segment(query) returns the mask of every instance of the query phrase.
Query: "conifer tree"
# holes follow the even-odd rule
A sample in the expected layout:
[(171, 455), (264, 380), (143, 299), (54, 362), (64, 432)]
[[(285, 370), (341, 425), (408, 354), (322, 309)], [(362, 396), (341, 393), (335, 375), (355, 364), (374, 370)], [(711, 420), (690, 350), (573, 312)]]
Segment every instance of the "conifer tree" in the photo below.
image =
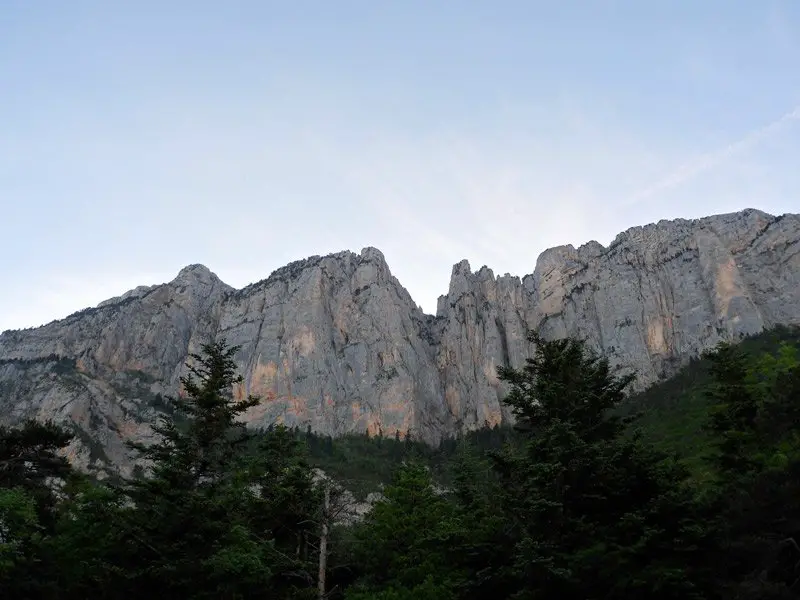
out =
[(54, 534), (58, 517), (59, 502), (66, 496), (65, 487), (77, 478), (63, 452), (73, 438), (70, 432), (51, 421), (43, 422), (27, 420), (17, 427), (0, 426), (0, 598), (50, 598), (54, 592), (56, 565), (47, 550), (48, 537)]
[(520, 452), (508, 447), (494, 458), (502, 480), (501, 506), (512, 520), (519, 537), (514, 550), (513, 570), (518, 584), (514, 598), (571, 598), (675, 600), (709, 599), (705, 576), (699, 572), (700, 556), (698, 549), (708, 539), (691, 492), (684, 486), (685, 472), (666, 457), (656, 453), (636, 436), (624, 436), (625, 422), (611, 412), (622, 401), (633, 376), (615, 376), (607, 360), (590, 351), (582, 341), (572, 339), (547, 341), (532, 332), (528, 339), (536, 345), (535, 353), (522, 369), (500, 368), (500, 378), (512, 386), (506, 401), (513, 409), (519, 427), (528, 438)]
[(759, 401), (754, 388), (748, 376), (748, 361), (740, 346), (727, 343), (721, 343), (716, 346), (715, 350), (704, 355), (711, 361), (710, 373), (713, 381), (705, 392), (713, 407), (707, 428), (714, 438), (716, 445), (716, 450), (712, 459), (721, 477), (730, 485), (739, 477), (756, 468), (753, 458), (757, 438), (756, 433), (756, 420), (758, 415)]
[(800, 411), (800, 371), (797, 348), (783, 343), (775, 354), (747, 357), (740, 347), (721, 344), (705, 356), (711, 361), (712, 380), (706, 392), (714, 403), (707, 427), (716, 451), (710, 458), (718, 476), (714, 486), (717, 520), (724, 542), (722, 558), (717, 570), (727, 596), (744, 600), (774, 600), (800, 597), (800, 513), (796, 499), (800, 493), (800, 435), (797, 428)]
[(461, 587), (463, 575), (453, 552), (459, 545), (464, 529), (453, 504), (435, 490), (429, 471), (421, 463), (409, 462), (398, 469), (391, 483), (384, 491), (385, 498), (376, 504), (355, 532), (355, 556), (362, 572), (361, 581), (347, 595), (348, 600), (396, 599), (447, 600), (457, 598), (457, 590)]
[[(306, 564), (294, 552), (297, 523), (306, 520), (306, 496), (311, 490), (310, 468), (294, 460), (294, 437), (284, 429), (265, 433), (263, 443), (252, 445), (253, 432), (248, 432), (238, 417), (260, 401), (256, 397), (233, 398), (234, 386), (243, 381), (237, 374), (234, 356), (238, 349), (221, 341), (204, 345), (202, 355), (193, 355), (188, 375), (180, 380), (186, 397), (175, 399), (175, 416), (164, 416), (155, 430), (161, 439), (150, 446), (134, 445), (151, 465), (147, 477), (128, 480), (124, 494), (133, 507), (123, 515), (133, 554), (125, 566), (132, 591), (186, 598), (299, 598), (312, 591), (313, 579)], [(270, 476), (269, 469), (279, 465), (285, 466)]]
[(27, 420), (17, 427), (0, 426), (0, 488), (10, 489), (19, 488), (25, 491), (34, 501), (39, 519), (43, 519), (43, 524), (51, 524), (53, 511), (56, 503), (56, 495), (58, 487), (64, 484), (74, 474), (68, 461), (61, 451), (68, 446), (74, 436), (69, 431), (52, 421), (40, 422), (33, 420)]

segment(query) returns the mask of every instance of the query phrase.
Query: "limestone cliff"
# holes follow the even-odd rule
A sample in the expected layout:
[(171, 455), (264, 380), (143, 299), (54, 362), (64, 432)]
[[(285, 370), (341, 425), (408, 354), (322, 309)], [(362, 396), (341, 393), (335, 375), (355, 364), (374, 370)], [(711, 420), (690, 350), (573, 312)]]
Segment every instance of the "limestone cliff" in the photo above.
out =
[(485, 266), (473, 274), (466, 260), (454, 266), (448, 293), (440, 298), (436, 316), (424, 315), (390, 271), (381, 253), (373, 248), (306, 259), (281, 268), (265, 280), (234, 291), (201, 265), (186, 266), (170, 284), (139, 288), (43, 327), (0, 334), (0, 420), (12, 422), (28, 416), (52, 417), (72, 424), (78, 434), (73, 450), (75, 460), (86, 467), (131, 466), (123, 441), (147, 438), (156, 415), (170, 406), (167, 396), (176, 394), (187, 357), (204, 342), (221, 336), (242, 348), (236, 357), (246, 381), (237, 394), (253, 393), (264, 400), (245, 417), (254, 427), (278, 421), (335, 435), (350, 431), (390, 434), (409, 431), (431, 442), (457, 430), (497, 423), (511, 418), (501, 403), (504, 391), (495, 374), (498, 364), (520, 365), (531, 350), (524, 334), (535, 328), (546, 337), (576, 335), (585, 338), (623, 370), (637, 370), (639, 388), (671, 373), (690, 357), (722, 340), (732, 340), (779, 323), (800, 323), (800, 214), (775, 217), (753, 210), (695, 220), (665, 221), (621, 233), (607, 248), (594, 241), (580, 247), (562, 246), (542, 253), (532, 275), (495, 277)]

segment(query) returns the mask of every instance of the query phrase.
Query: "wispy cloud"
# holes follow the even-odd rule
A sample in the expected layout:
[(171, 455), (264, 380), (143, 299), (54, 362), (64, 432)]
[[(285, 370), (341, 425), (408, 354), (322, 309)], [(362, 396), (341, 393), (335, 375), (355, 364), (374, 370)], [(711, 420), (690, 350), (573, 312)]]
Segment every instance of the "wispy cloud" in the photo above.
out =
[(682, 165), (669, 174), (650, 185), (639, 190), (630, 196), (622, 205), (627, 207), (656, 196), (686, 183), (702, 174), (719, 166), (738, 154), (754, 148), (763, 141), (775, 135), (791, 125), (793, 121), (800, 119), (800, 104), (790, 111), (768, 124), (752, 131), (736, 141), (730, 143), (724, 147), (702, 155)]

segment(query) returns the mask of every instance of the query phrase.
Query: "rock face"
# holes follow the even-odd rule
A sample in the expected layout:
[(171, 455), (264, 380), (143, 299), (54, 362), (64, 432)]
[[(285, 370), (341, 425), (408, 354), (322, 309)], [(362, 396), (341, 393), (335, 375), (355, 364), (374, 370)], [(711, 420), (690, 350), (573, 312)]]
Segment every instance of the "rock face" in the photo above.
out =
[(532, 328), (548, 338), (580, 335), (622, 369), (637, 371), (639, 388), (671, 374), (689, 358), (723, 340), (733, 340), (777, 324), (800, 324), (800, 214), (775, 217), (753, 210), (695, 220), (665, 221), (621, 233), (607, 249), (594, 241), (580, 247), (562, 246), (543, 252), (532, 275), (495, 277), (485, 266), (473, 274), (466, 260), (454, 266), (448, 293), (440, 298), (436, 316), (424, 315), (390, 271), (381, 253), (373, 248), (306, 259), (283, 267), (261, 282), (235, 291), (200, 264), (184, 268), (170, 284), (135, 289), (120, 297), (36, 329), (4, 332), (0, 337), (0, 419), (9, 423), (31, 416), (70, 422), (78, 434), (73, 452), (76, 462), (88, 468), (112, 466), (127, 470), (131, 465), (124, 441), (148, 438), (156, 414), (170, 408), (167, 396), (177, 394), (187, 357), (208, 340), (223, 337), (241, 348), (236, 358), (246, 382), (234, 394), (255, 394), (263, 400), (245, 416), (254, 427), (279, 422), (337, 435), (350, 431), (417, 436), (432, 442), (457, 431), (510, 420), (501, 400), (505, 392), (496, 375), (497, 365), (520, 365), (532, 350), (524, 335)]

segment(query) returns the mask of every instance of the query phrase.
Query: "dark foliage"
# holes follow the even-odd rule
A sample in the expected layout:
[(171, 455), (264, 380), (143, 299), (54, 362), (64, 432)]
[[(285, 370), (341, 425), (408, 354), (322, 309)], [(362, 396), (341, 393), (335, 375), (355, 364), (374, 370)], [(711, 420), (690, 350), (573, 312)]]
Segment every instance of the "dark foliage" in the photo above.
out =
[[(547, 341), (531, 334), (535, 352), (521, 369), (501, 369), (499, 375), (511, 388), (505, 403), (516, 413), (516, 428), (485, 428), (429, 447), (412, 436), (349, 435), (337, 439), (276, 425), (262, 431), (247, 430), (239, 417), (260, 400), (241, 396), (234, 360), (237, 350), (221, 342), (208, 345), (192, 359), (179, 397), (158, 399), (163, 410), (154, 444), (136, 446), (143, 460), (129, 479), (97, 481), (74, 474), (64, 456), (72, 434), (51, 423), (26, 422), (18, 427), (0, 427), (0, 597), (34, 599), (243, 598), (379, 600), (586, 599), (782, 599), (800, 595), (800, 333), (782, 327), (735, 345), (722, 345), (695, 360), (676, 377), (634, 397), (626, 394), (631, 377), (618, 377), (605, 358), (594, 354), (578, 339)], [(339, 519), (357, 501), (378, 490), (383, 494), (359, 522)], [(354, 499), (314, 473), (315, 466), (356, 494)], [(54, 368), (71, 370), (67, 360), (52, 356)]]

